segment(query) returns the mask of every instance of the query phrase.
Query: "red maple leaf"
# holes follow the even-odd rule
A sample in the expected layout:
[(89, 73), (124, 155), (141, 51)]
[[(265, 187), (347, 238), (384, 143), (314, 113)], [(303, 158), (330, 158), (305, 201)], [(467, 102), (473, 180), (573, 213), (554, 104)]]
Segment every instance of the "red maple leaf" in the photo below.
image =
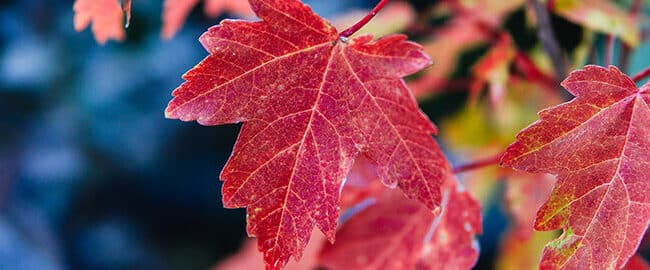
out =
[(481, 231), (481, 217), (479, 204), (466, 192), (459, 189), (454, 180), (452, 176), (447, 181), (444, 191), (443, 209), (441, 215), (437, 216), (417, 202), (406, 198), (398, 192), (387, 189), (377, 198), (377, 202), (345, 222), (337, 235), (337, 243), (325, 246), (321, 254), (321, 263), (329, 269), (347, 270), (382, 269), (404, 270), (409, 269), (469, 269), (475, 264), (479, 251), (473, 236)]
[[(198, 4), (199, 0), (164, 0), (162, 18), (163, 22), (162, 33), (163, 38), (172, 38), (184, 23), (191, 10)], [(243, 16), (250, 16), (252, 13), (247, 0), (205, 0), (205, 12), (208, 16), (215, 17), (221, 14), (225, 10), (227, 10)]]
[[(92, 21), (92, 30), (98, 43), (102, 44), (106, 43), (109, 39), (123, 40), (125, 36), (124, 30), (124, 26), (130, 18), (131, 0), (125, 0), (121, 6), (119, 0), (76, 0), (73, 7), (75, 13), (74, 20), (74, 26), (76, 31), (83, 31)], [(126, 23), (122, 22), (125, 12), (127, 16)]]
[(540, 112), (540, 120), (519, 133), (516, 142), (509, 146), (502, 160), (503, 165), (531, 172), (544, 172), (558, 175), (558, 181), (549, 199), (538, 212), (534, 228), (541, 230), (565, 229), (563, 235), (545, 247), (541, 264), (542, 269), (620, 269), (634, 253), (650, 221), (650, 162), (650, 109), (648, 105), (650, 98), (650, 83), (638, 89), (632, 80), (614, 67), (588, 66), (573, 73), (561, 84), (577, 98), (569, 102)]
[(392, 35), (373, 41), (371, 36), (362, 36), (349, 40), (339, 37), (337, 30), (299, 1), (281, 0), (250, 0), (251, 7), (262, 21), (225, 20), (199, 38), (210, 55), (184, 75), (185, 82), (173, 92), (174, 97), (165, 111), (167, 117), (213, 125), (244, 122), (232, 155), (221, 174), (224, 207), (247, 207), (249, 235), (257, 237), (266, 262), (272, 268), (279, 268), (292, 256), (299, 258), (315, 224), (333, 242), (339, 212), (338, 205), (342, 181), (359, 154), (363, 154), (376, 164), (380, 178), (387, 186), (399, 186), (407, 196), (418, 200), (434, 211), (438, 210), (441, 198), (440, 185), (448, 166), (432, 135), (436, 132), (435, 127), (419, 109), (415, 100), (401, 78), (428, 66), (430, 61), (419, 45), (406, 41), (404, 35)]

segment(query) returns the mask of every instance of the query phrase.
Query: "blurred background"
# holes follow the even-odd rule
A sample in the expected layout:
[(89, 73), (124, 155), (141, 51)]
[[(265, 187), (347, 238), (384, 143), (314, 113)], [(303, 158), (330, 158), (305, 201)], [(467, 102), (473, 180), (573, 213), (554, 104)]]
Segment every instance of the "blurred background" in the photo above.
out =
[[(238, 249), (246, 238), (244, 209), (224, 209), (221, 204), (219, 173), (229, 155), (239, 129), (237, 125), (207, 127), (165, 119), (163, 112), (174, 88), (182, 82), (181, 75), (205, 57), (206, 53), (197, 40), (200, 34), (229, 14), (216, 19), (205, 16), (199, 7), (193, 10), (183, 28), (169, 41), (160, 38), (162, 3), (158, 0), (134, 0), (132, 20), (125, 41), (97, 45), (89, 29), (77, 34), (73, 27), (72, 1), (51, 0), (0, 1), (0, 269), (57, 269), (207, 269)], [(477, 269), (493, 269), (500, 236), (506, 226), (506, 216), (498, 201), (484, 205), (486, 235), (481, 237), (482, 254)], [(422, 99), (423, 110), (437, 123), (456, 113), (468, 97), (466, 91), (450, 91)], [(377, 1), (311, 0), (306, 2), (323, 17), (334, 18), (351, 10), (371, 8)], [(524, 10), (515, 8), (508, 12), (503, 28), (521, 38), (514, 40), (520, 48), (536, 43), (534, 30), (520, 29), (526, 18)], [(583, 40), (582, 27), (554, 15), (557, 35), (562, 37), (561, 44), (567, 50), (576, 49)], [(479, 46), (458, 58), (453, 74), (458, 77), (468, 76), (470, 64), (476, 62), (488, 48)], [(650, 64), (650, 43), (642, 43), (635, 51), (627, 71), (634, 73)], [(438, 1), (410, 1), (416, 12), (433, 5)], [(441, 16), (425, 20), (425, 24), (442, 25), (449, 17)], [(606, 37), (596, 35), (591, 38), (597, 49), (602, 49)], [(425, 40), (429, 33), (409, 28), (415, 39)]]

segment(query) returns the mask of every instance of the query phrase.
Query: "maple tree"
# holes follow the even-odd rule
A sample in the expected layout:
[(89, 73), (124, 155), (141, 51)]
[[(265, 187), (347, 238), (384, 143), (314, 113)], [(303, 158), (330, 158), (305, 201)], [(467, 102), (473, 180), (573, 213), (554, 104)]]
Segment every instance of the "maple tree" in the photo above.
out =
[[(475, 236), (483, 233), (481, 206), (494, 199), (500, 180), (504, 183), (503, 201), (511, 221), (500, 242), (497, 268), (504, 269), (649, 269), (638, 249), (650, 221), (650, 105), (650, 83), (636, 85), (650, 75), (650, 68), (630, 77), (614, 66), (585, 65), (587, 53), (561, 51), (549, 22), (553, 15), (605, 36), (604, 61), (612, 63), (615, 39), (623, 41), (622, 58), (644, 39), (639, 26), (641, 1), (634, 1), (629, 12), (609, 1), (526, 1), (441, 1), (425, 12), (429, 16), (450, 15), (439, 28), (423, 22), (408, 5), (381, 0), (366, 15), (342, 16), (331, 24), (298, 0), (205, 1), (206, 13), (213, 17), (226, 10), (245, 17), (258, 16), (256, 21), (225, 19), (198, 38), (209, 55), (186, 73), (165, 110), (165, 117), (207, 125), (242, 124), (233, 152), (221, 172), (223, 205), (228, 208), (246, 208), (248, 240), (240, 252), (214, 269), (262, 268), (279, 269), (470, 269), (476, 264), (480, 250)], [(130, 15), (130, 1), (75, 1), (75, 29), (82, 30), (91, 22), (98, 43), (124, 39), (123, 20)], [(439, 131), (418, 106), (418, 100), (446, 92), (453, 88), (467, 90), (467, 101), (456, 115), (443, 120), (440, 139), (452, 155), (459, 154), (470, 161), (453, 168), (433, 136)], [(162, 35), (167, 39), (175, 35), (198, 0), (168, 0), (164, 2)], [(540, 46), (527, 48), (501, 22), (518, 9), (528, 17), (524, 21), (536, 27)], [(462, 67), (459, 58), (478, 43), (488, 47), (474, 62)], [(422, 46), (397, 31), (420, 33)], [(365, 30), (378, 36), (357, 33), (379, 13), (374, 25)], [(458, 67), (468, 70), (460, 81), (452, 77)], [(575, 97), (568, 102), (559, 87)], [(585, 35), (583, 43), (593, 43), (593, 35)]]

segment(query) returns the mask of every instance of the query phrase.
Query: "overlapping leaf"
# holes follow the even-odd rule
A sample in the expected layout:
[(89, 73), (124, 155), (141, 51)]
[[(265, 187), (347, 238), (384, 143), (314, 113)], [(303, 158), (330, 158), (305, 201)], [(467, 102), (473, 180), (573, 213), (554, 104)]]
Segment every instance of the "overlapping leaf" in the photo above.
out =
[(541, 111), (540, 120), (518, 134), (516, 142), (509, 146), (502, 160), (503, 165), (531, 172), (544, 172), (558, 175), (558, 181), (550, 198), (539, 211), (535, 224), (537, 230), (565, 229), (563, 235), (545, 247), (541, 264), (544, 269), (620, 269), (634, 253), (650, 221), (650, 132), (650, 84), (637, 88), (633, 81), (614, 67), (587, 66), (582, 70), (574, 72), (561, 84), (577, 98), (570, 102)]
[(251, 7), (262, 21), (252, 22), (226, 20), (203, 35), (200, 40), (210, 55), (183, 76), (187, 81), (173, 92), (174, 97), (166, 110), (167, 117), (209, 125), (244, 122), (232, 155), (221, 174), (223, 199), (225, 207), (247, 207), (249, 235), (256, 237), (269, 267), (277, 268), (285, 264), (291, 255), (299, 258), (315, 224), (333, 241), (338, 215), (338, 202), (341, 183), (357, 156), (362, 153), (376, 164), (381, 180), (389, 186), (399, 186), (406, 195), (418, 200), (431, 210), (438, 211), (441, 199), (440, 188), (448, 164), (431, 136), (437, 130), (420, 110), (401, 78), (426, 66), (431, 62), (419, 45), (406, 41), (403, 35), (393, 35), (373, 41), (371, 36), (361, 36), (345, 42), (339, 39), (336, 29), (300, 2), (289, 0), (250, 0)]
[(357, 157), (357, 159), (346, 178), (344, 187), (341, 193), (340, 204), (341, 209), (345, 209), (353, 207), (369, 199), (373, 199), (376, 195), (381, 193), (385, 187), (381, 184), (381, 180), (377, 176), (376, 168), (369, 159), (363, 156)]
[[(103, 44), (112, 39), (119, 40), (123, 40), (125, 36), (124, 29), (124, 25), (127, 24), (130, 17), (130, 12), (131, 0), (125, 0), (121, 6), (119, 0), (76, 0), (73, 7), (75, 13), (74, 20), (74, 26), (76, 31), (81, 31), (87, 27), (92, 23), (92, 31), (98, 43)], [(125, 12), (127, 17), (126, 24), (124, 21), (124, 16)]]
[(474, 235), (481, 232), (481, 217), (478, 202), (466, 192), (459, 189), (454, 178), (450, 175), (445, 185), (442, 215), (437, 216), (417, 202), (406, 198), (398, 192), (387, 190), (378, 196), (377, 202), (353, 217), (343, 225), (337, 236), (337, 242), (333, 245), (325, 247), (321, 254), (321, 262), (328, 269), (336, 270), (413, 269), (470, 269), (475, 263), (478, 256), (478, 247), (474, 239)]
[[(163, 38), (170, 38), (174, 36), (177, 31), (181, 28), (190, 12), (199, 2), (199, 0), (165, 0), (163, 8), (162, 20), (163, 20), (162, 34)], [(204, 9), (206, 14), (212, 17), (216, 17), (224, 11), (230, 11), (236, 14), (244, 16), (252, 16), (252, 11), (247, 0), (206, 0)]]
[(425, 243), (423, 252), (416, 266), (417, 270), (461, 270), (470, 269), (474, 266), (478, 259), (479, 251), (478, 243), (474, 240), (474, 235), (482, 233), (481, 216), (480, 206), (476, 200), (453, 181), (448, 187), (445, 194), (449, 196), (440, 218), (439, 222), (432, 227), (433, 233), (430, 240)]

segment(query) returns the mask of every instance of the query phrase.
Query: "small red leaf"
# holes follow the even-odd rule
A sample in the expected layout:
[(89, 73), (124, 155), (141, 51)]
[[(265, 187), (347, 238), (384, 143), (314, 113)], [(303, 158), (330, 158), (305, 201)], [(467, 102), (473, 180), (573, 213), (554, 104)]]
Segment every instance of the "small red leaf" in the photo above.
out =
[(163, 24), (161, 32), (162, 36), (167, 39), (172, 38), (175, 34), (181, 28), (190, 12), (199, 1), (200, 0), (165, 0), (163, 5), (163, 9), (162, 18)]
[(407, 196), (418, 200), (435, 212), (440, 208), (440, 185), (448, 166), (441, 151), (432, 137), (437, 130), (422, 112), (401, 78), (428, 66), (430, 61), (419, 45), (406, 41), (403, 35), (389, 36), (373, 41), (371, 36), (362, 36), (346, 41), (339, 40), (338, 33), (329, 23), (313, 13), (309, 7), (295, 0), (250, 0), (251, 6), (262, 21), (225, 20), (205, 33), (200, 40), (210, 55), (183, 76), (187, 81), (176, 89), (165, 113), (167, 117), (213, 125), (244, 122), (232, 155), (221, 174), (224, 183), (222, 191), (224, 206), (232, 208), (247, 207), (249, 234), (258, 238), (259, 247), (265, 254), (265, 260), (271, 268), (279, 268), (292, 256), (299, 258), (315, 224), (333, 242), (338, 215), (339, 194), (342, 181), (359, 154), (363, 154), (377, 165), (378, 174), (386, 185), (400, 187)]
[[(165, 0), (163, 7), (162, 22), (163, 20), (162, 34), (163, 38), (169, 39), (173, 37), (183, 25), (187, 17), (191, 11), (199, 2), (199, 0)], [(252, 11), (247, 0), (205, 0), (205, 12), (208, 16), (215, 17), (219, 16), (222, 12), (227, 10), (239, 15), (248, 16), (252, 16)]]
[(561, 84), (577, 98), (569, 102), (540, 112), (540, 120), (519, 133), (516, 142), (509, 146), (502, 160), (503, 165), (531, 172), (544, 172), (558, 175), (558, 181), (550, 198), (539, 211), (535, 225), (538, 230), (564, 229), (564, 234), (545, 248), (541, 265), (545, 269), (620, 269), (634, 253), (648, 225), (650, 214), (650, 161), (650, 83), (638, 89), (632, 80), (613, 67), (588, 66), (573, 73)]
[(109, 39), (123, 40), (125, 36), (123, 19), (125, 11), (130, 18), (130, 1), (125, 2), (123, 10), (118, 0), (76, 0), (73, 7), (75, 13), (74, 20), (74, 26), (76, 31), (81, 31), (87, 27), (92, 21), (92, 30), (98, 43), (102, 44), (106, 43)]

